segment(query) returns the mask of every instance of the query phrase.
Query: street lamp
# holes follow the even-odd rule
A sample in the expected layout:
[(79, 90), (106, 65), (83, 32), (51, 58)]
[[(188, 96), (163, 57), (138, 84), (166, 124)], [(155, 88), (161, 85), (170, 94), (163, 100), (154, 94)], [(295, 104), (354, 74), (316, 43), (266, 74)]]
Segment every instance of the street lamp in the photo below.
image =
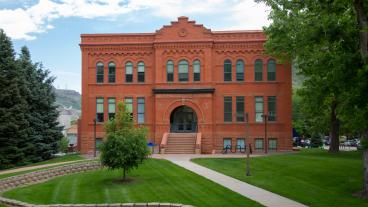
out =
[(267, 120), (268, 116), (267, 114), (263, 114), (262, 116), (264, 120), (264, 135), (265, 143), (264, 141), (265, 145), (264, 143), (265, 148), (265, 152), (267, 155), (268, 151), (268, 147), (267, 136)]
[(96, 127), (97, 123), (96, 119), (97, 118), (93, 119), (94, 125), (94, 156), (95, 158), (97, 153), (96, 152)]

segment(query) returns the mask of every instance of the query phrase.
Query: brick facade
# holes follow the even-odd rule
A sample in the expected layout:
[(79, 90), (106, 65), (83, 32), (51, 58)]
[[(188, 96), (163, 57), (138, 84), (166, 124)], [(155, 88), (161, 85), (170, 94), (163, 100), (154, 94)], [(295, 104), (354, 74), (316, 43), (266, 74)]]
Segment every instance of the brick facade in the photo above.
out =
[[(263, 113), (268, 114), (268, 101), (272, 98), (276, 98), (275, 121), (270, 120), (267, 124), (267, 138), (276, 139), (276, 151), (292, 150), (291, 101), (291, 68), (289, 64), (276, 64), (276, 79), (269, 81), (268, 75), (269, 61), (274, 59), (263, 54), (264, 50), (263, 45), (266, 39), (262, 31), (212, 31), (190, 20), (186, 17), (179, 17), (177, 21), (172, 22), (153, 33), (93, 34), (82, 34), (80, 47), (82, 52), (82, 114), (80, 124), (78, 146), (82, 153), (92, 153), (94, 149), (94, 125), (93, 120), (96, 116), (96, 98), (103, 98), (104, 121), (108, 119), (108, 98), (115, 98), (117, 102), (129, 97), (133, 98), (133, 118), (136, 124), (138, 120), (137, 98), (144, 98), (144, 125), (149, 128), (148, 140), (160, 145), (163, 134), (170, 131), (170, 116), (176, 108), (184, 105), (189, 107), (195, 112), (197, 119), (197, 131), (202, 133), (202, 153), (220, 152), (223, 148), (223, 138), (232, 138), (233, 151), (235, 149), (236, 139), (248, 137), (246, 143), (255, 147), (255, 138), (265, 138), (265, 122), (256, 122), (255, 97), (263, 97)], [(237, 111), (236, 97), (244, 97), (244, 112), (248, 113), (249, 125), (242, 121), (237, 121)], [(186, 60), (189, 66), (188, 81), (179, 81), (178, 63), (182, 60)], [(224, 122), (224, 97), (232, 97), (231, 122)], [(237, 60), (242, 60), (244, 64), (244, 80), (237, 81)], [(133, 82), (126, 83), (126, 65), (130, 61), (133, 65)], [(111, 61), (116, 64), (115, 75), (115, 82), (109, 83), (109, 72), (108, 65)], [(96, 66), (99, 62), (103, 63), (103, 83), (97, 83), (97, 71)], [(168, 83), (167, 64), (170, 59), (174, 65), (173, 81)], [(194, 64), (196, 60), (200, 60), (200, 81), (194, 81)], [(144, 62), (144, 82), (138, 82), (138, 62)], [(263, 80), (256, 80), (255, 69), (255, 61), (260, 59), (261, 72), (258, 76)], [(103, 138), (103, 123), (97, 123), (96, 137)], [(231, 60), (231, 73), (224, 74), (225, 60)], [(269, 146), (264, 142), (262, 152)], [(232, 81), (225, 81), (225, 75)]]

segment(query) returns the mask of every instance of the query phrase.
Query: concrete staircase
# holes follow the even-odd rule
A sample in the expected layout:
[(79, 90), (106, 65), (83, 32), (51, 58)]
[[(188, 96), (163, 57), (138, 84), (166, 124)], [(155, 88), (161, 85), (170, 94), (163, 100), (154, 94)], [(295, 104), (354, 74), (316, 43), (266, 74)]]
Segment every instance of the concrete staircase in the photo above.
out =
[(165, 154), (195, 154), (196, 141), (197, 133), (169, 133), (168, 135), (166, 148), (165, 150)]

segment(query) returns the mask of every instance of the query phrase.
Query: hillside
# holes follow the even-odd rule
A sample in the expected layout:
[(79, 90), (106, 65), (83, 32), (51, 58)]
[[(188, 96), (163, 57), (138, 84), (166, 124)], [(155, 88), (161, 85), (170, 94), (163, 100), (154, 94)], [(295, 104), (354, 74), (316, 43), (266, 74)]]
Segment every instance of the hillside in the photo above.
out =
[(73, 90), (61, 89), (55, 89), (56, 97), (56, 104), (59, 105), (66, 107), (71, 107), (74, 109), (80, 110), (81, 108), (81, 94), (78, 92)]

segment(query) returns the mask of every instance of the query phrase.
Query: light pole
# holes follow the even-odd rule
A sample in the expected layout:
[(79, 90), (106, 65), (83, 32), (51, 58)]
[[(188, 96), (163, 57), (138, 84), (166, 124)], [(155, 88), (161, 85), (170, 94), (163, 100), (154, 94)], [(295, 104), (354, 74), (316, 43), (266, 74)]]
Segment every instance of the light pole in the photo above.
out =
[(245, 144), (247, 157), (246, 158), (246, 176), (251, 176), (250, 169), (250, 149), (251, 145), (249, 143), (249, 147), (247, 147), (247, 143), (249, 142), (249, 124), (248, 113), (245, 113), (245, 118), (246, 134), (246, 142)]
[(94, 157), (96, 157), (96, 125), (97, 123), (96, 118), (93, 120), (94, 124)]
[(264, 122), (264, 131), (265, 129), (264, 133), (265, 139), (264, 137), (265, 141), (265, 145), (264, 143), (265, 148), (265, 152), (267, 155), (268, 151), (268, 147), (267, 136), (267, 120), (268, 116), (267, 114), (263, 114)]

